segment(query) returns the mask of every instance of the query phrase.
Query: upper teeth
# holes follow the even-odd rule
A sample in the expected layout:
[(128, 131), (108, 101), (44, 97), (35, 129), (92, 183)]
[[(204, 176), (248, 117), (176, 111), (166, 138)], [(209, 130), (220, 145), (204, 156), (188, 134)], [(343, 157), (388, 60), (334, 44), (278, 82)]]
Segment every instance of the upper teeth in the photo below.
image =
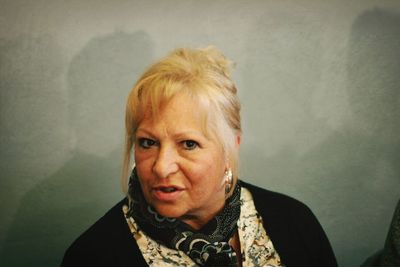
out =
[(172, 192), (176, 190), (175, 188), (171, 187), (167, 188), (161, 188), (161, 191), (166, 192)]

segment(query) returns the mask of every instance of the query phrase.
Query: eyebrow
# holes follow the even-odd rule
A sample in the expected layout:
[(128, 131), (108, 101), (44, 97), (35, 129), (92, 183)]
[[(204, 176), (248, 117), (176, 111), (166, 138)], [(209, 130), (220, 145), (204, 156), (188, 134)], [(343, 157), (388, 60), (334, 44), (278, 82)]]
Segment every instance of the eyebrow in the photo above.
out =
[(154, 137), (154, 136), (151, 131), (148, 130), (143, 128), (139, 128), (136, 130), (136, 134), (134, 135), (136, 135), (141, 132), (143, 132), (143, 133), (148, 135)]
[[(187, 130), (189, 131), (184, 131), (176, 133), (172, 135), (173, 138), (180, 139), (189, 136), (193, 136), (199, 138), (206, 139), (204, 140), (209, 140), (209, 139), (205, 133), (200, 132), (192, 130)], [(155, 135), (149, 130), (145, 128), (138, 128), (137, 132), (136, 130), (136, 135), (140, 134), (142, 133), (150, 136), (153, 138), (157, 139)]]

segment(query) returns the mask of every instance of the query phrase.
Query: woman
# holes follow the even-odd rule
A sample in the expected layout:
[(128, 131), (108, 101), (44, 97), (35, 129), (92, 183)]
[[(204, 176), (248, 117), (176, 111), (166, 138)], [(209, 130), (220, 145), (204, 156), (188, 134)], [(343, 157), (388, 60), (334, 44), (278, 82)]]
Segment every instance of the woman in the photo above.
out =
[[(217, 49), (211, 47), (204, 49), (178, 49), (151, 67), (138, 81), (128, 97), (126, 113), (126, 146), (123, 177), (129, 177), (127, 196), (73, 243), (64, 256), (62, 266), (262, 266), (338, 266), (326, 235), (312, 212), (303, 204), (289, 197), (262, 189), (238, 180), (238, 155), (241, 136), (240, 105), (236, 92), (236, 88), (230, 76), (230, 62)], [(128, 176), (128, 171), (132, 163), (130, 156), (133, 150), (135, 166)]]

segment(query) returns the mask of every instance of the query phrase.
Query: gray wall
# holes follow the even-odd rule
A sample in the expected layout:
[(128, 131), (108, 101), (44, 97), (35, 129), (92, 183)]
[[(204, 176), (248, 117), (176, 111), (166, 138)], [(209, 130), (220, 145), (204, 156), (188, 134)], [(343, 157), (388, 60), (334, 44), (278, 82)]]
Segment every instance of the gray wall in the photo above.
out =
[(0, 0), (0, 124), (1, 128), (0, 153), (1, 178), (0, 183), (0, 266), (57, 266), (67, 246), (85, 229), (122, 197), (119, 181), (122, 150), (124, 101), (132, 85), (146, 66), (175, 47), (216, 45), (238, 64), (234, 72), (242, 101), (244, 134), (241, 155), (241, 178), (267, 188), (285, 193), (300, 199), (312, 208), (329, 236), (341, 266), (358, 266), (370, 255), (382, 247), (395, 205), (400, 196), (400, 3), (396, 1), (338, 0), (334, 1), (296, 0), (246, 1), (130, 1), (126, 0), (108, 1)]

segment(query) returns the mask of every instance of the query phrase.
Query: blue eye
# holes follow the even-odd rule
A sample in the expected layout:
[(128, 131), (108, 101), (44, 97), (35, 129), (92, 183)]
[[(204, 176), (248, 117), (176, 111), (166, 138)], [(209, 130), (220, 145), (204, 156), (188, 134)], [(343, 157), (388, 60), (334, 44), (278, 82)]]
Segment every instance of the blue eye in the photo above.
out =
[(192, 150), (198, 147), (198, 143), (196, 141), (190, 140), (186, 140), (182, 142), (183, 146), (186, 150)]
[(156, 143), (157, 142), (151, 139), (145, 138), (140, 138), (138, 141), (139, 146), (142, 148), (147, 149), (151, 148), (152, 145), (153, 147)]

